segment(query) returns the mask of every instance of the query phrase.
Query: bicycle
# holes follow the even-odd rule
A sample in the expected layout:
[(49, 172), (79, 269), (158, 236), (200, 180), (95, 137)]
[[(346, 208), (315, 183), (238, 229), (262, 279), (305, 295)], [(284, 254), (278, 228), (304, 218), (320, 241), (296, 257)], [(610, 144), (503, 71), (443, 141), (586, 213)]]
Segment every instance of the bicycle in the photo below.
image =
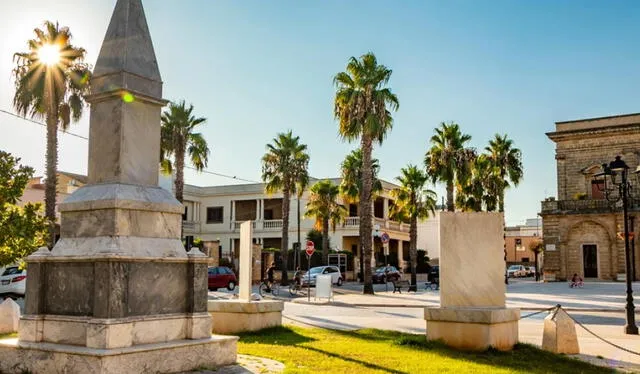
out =
[(266, 293), (270, 293), (274, 296), (278, 296), (279, 292), (279, 286), (276, 282), (272, 283), (272, 287), (269, 287), (268, 283), (263, 281), (259, 286), (258, 290), (260, 295), (260, 296), (264, 297)]
[(293, 281), (289, 286), (289, 292), (291, 296), (296, 296), (299, 290), (304, 292), (302, 285), (300, 283)]
[(439, 278), (436, 278), (427, 283), (426, 284), (426, 288), (431, 290), (434, 291), (439, 290)]

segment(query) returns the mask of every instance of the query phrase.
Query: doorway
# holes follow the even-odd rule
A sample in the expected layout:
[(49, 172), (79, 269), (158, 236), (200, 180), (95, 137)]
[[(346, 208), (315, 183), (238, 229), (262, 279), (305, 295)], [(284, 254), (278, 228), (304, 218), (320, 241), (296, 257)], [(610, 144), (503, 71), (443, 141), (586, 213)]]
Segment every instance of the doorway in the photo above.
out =
[(584, 278), (598, 278), (598, 267), (597, 250), (597, 246), (592, 244), (582, 246), (583, 252), (583, 256)]

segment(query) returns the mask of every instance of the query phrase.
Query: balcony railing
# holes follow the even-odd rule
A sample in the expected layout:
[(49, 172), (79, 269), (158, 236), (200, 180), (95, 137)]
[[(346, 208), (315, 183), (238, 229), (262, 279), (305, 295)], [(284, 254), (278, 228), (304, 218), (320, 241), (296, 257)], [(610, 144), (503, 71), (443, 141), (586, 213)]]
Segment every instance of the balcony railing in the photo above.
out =
[(586, 199), (584, 200), (560, 200), (542, 201), (541, 204), (542, 213), (564, 212), (567, 213), (603, 212), (616, 211), (616, 205), (605, 199)]
[[(234, 221), (233, 228), (234, 226), (234, 230), (240, 230), (240, 227), (242, 223), (247, 222), (245, 221)], [(255, 229), (256, 229), (256, 221), (251, 221), (252, 223), (252, 228)]]
[(182, 227), (184, 232), (195, 232), (197, 227), (198, 223), (194, 221), (182, 221)]
[(346, 217), (344, 225), (346, 227), (358, 227), (360, 223), (360, 217)]
[(266, 220), (262, 221), (264, 231), (265, 230), (270, 230), (281, 229), (283, 224), (283, 220), (282, 219), (279, 219), (275, 220)]

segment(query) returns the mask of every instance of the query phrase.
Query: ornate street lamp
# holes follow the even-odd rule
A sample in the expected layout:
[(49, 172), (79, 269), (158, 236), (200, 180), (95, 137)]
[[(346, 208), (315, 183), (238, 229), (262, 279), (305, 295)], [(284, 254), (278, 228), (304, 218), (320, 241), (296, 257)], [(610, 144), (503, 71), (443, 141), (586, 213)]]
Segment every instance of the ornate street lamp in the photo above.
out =
[[(622, 202), (624, 226), (625, 256), (626, 302), (626, 318), (625, 333), (638, 335), (638, 328), (635, 322), (635, 309), (633, 301), (632, 280), (632, 268), (630, 252), (628, 207), (630, 194), (632, 187), (628, 179), (629, 168), (620, 156), (616, 156), (614, 161), (602, 165), (602, 173), (594, 175), (594, 180), (603, 180), (604, 182), (602, 189), (607, 200), (612, 203)], [(640, 168), (634, 172), (637, 174)]]

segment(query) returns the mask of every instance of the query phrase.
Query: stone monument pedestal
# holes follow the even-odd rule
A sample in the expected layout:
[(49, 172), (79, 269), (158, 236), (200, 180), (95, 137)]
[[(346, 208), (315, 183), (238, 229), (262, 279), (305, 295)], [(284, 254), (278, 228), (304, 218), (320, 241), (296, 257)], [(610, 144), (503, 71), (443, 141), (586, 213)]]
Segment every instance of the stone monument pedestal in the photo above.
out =
[(502, 351), (510, 350), (518, 342), (518, 324), (520, 317), (520, 309), (492, 308), (426, 308), (424, 317), (427, 322), (427, 340), (442, 340), (445, 344), (459, 349), (479, 351), (492, 347)]
[(186, 340), (175, 340), (170, 342), (138, 345), (120, 349), (99, 349), (65, 344), (24, 342), (13, 339), (0, 340), (0, 373), (94, 373), (98, 374), (151, 373), (172, 373), (189, 371), (201, 367), (213, 368), (235, 364), (237, 347), (236, 348), (237, 337), (227, 336), (212, 336), (206, 339)]
[(232, 300), (210, 300), (208, 303), (208, 310), (213, 321), (212, 328), (212, 332), (216, 334), (232, 334), (249, 331), (255, 331), (271, 327), (281, 326), (282, 322), (282, 312), (284, 305), (283, 301), (271, 300), (252, 301)]
[(440, 308), (425, 308), (427, 340), (441, 340), (449, 346), (463, 350), (484, 350), (490, 347), (505, 351), (510, 350), (518, 342), (518, 322), (520, 318), (520, 309), (505, 308), (506, 294), (506, 287), (504, 283), (505, 265), (504, 260), (503, 215), (499, 213), (462, 213), (440, 212)]

